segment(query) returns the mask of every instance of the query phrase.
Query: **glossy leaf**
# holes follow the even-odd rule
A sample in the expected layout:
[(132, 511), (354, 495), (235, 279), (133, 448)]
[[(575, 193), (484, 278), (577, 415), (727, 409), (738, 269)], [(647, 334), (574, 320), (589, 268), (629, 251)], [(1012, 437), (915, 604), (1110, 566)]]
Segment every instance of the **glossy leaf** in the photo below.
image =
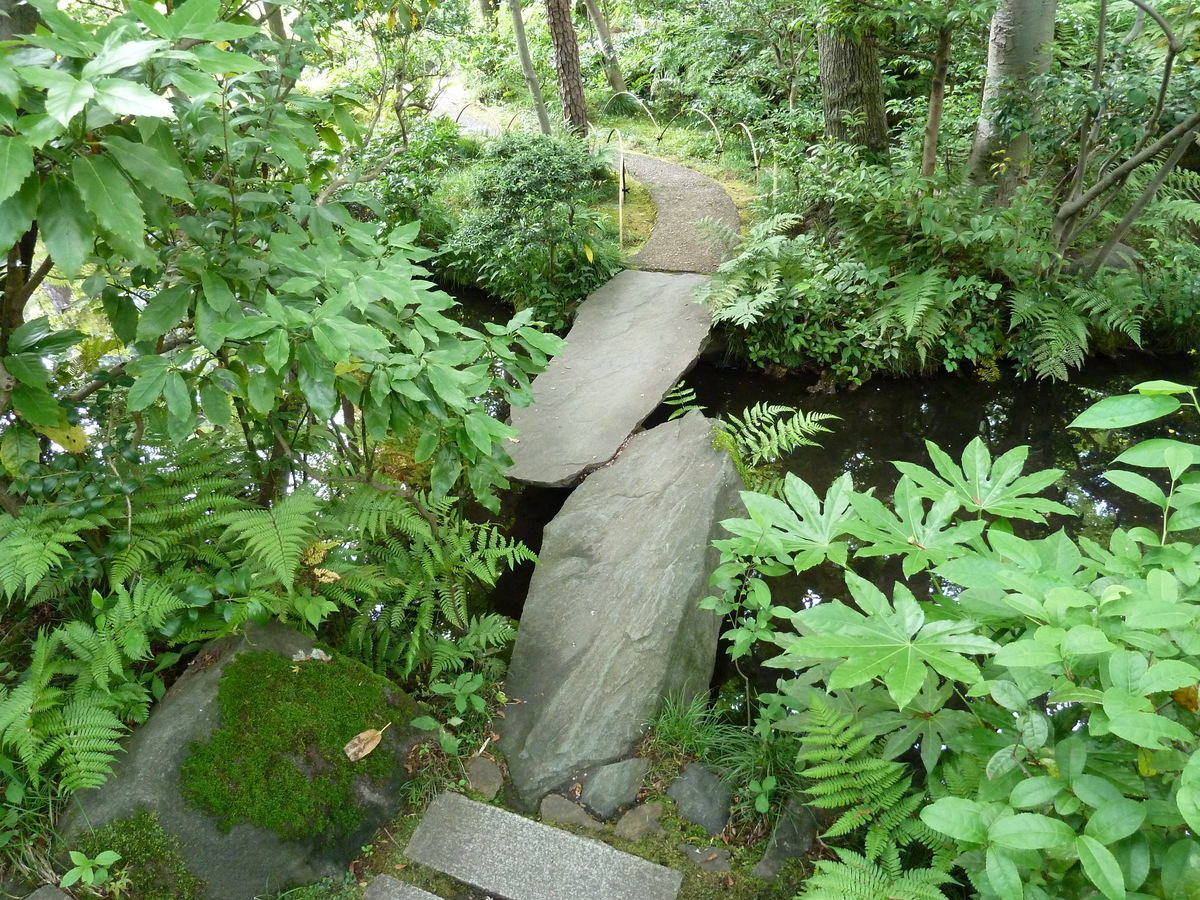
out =
[(1128, 394), (1103, 399), (1075, 418), (1067, 427), (1097, 429), (1108, 429), (1123, 428), (1153, 420), (1169, 414), (1180, 408), (1180, 401), (1170, 394)]
[(34, 160), (33, 149), (26, 140), (20, 137), (8, 137), (0, 136), (0, 202), (16, 193), (26, 178), (34, 169)]
[(1097, 839), (1087, 834), (1077, 837), (1075, 844), (1083, 868), (1090, 881), (1110, 900), (1125, 900), (1126, 895), (1123, 875), (1120, 864), (1110, 851)]
[(77, 156), (71, 165), (76, 184), (88, 210), (108, 233), (120, 250), (137, 255), (143, 250), (145, 222), (141, 203), (123, 174), (114, 162), (105, 155), (93, 156)]

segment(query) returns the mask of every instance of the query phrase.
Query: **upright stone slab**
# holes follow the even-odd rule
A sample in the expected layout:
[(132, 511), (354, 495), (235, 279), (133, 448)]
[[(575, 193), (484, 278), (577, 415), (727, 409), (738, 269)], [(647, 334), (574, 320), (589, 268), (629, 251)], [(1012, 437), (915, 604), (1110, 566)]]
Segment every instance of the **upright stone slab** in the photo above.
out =
[(449, 792), (441, 794), (429, 807), (404, 852), (410, 860), (436, 869), (466, 883), (511, 900), (563, 900), (570, 897), (591, 900), (675, 900), (682, 878), (680, 873), (595, 841), (538, 823), (507, 811)]
[(702, 275), (624, 271), (591, 295), (579, 308), (564, 351), (534, 383), (532, 406), (512, 409), (511, 422), (520, 433), (518, 442), (507, 445), (514, 462), (508, 476), (518, 481), (541, 486), (563, 487), (611, 460), (632, 432), (646, 419), (697, 358), (710, 326), (709, 309), (693, 300), (694, 288), (708, 279)]
[(627, 757), (665, 696), (689, 698), (707, 689), (715, 660), (720, 619), (715, 613), (698, 608), (719, 557), (710, 540), (724, 533), (717, 523), (740, 512), (740, 479), (727, 453), (712, 448), (712, 421), (694, 412), (634, 437), (613, 465), (591, 475), (571, 496), (547, 529), (524, 609), (505, 690), (515, 701), (498, 724), (511, 779), (525, 808), (532, 808), (544, 794), (587, 768)]

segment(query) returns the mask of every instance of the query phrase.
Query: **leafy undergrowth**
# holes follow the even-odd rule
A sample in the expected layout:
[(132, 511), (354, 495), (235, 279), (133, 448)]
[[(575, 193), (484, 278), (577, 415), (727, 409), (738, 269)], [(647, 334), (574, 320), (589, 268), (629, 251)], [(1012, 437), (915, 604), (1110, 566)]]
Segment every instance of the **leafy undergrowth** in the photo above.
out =
[(82, 835), (77, 848), (89, 857), (95, 857), (105, 850), (120, 853), (120, 861), (113, 867), (105, 891), (116, 898), (118, 889), (122, 895), (139, 900), (204, 900), (207, 888), (205, 882), (188, 871), (179, 854), (179, 840), (164, 832), (153, 813), (144, 809), (134, 816), (117, 821)]

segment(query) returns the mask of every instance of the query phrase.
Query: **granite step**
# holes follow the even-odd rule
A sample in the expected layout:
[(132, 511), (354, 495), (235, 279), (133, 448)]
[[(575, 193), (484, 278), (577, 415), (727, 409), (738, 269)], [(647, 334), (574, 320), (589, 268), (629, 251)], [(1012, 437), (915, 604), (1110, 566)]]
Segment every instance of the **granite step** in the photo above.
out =
[(411, 861), (434, 868), (460, 881), (509, 900), (675, 900), (682, 878), (679, 872), (617, 850), (601, 842), (563, 831), (451, 792), (444, 792), (430, 805), (404, 852)]

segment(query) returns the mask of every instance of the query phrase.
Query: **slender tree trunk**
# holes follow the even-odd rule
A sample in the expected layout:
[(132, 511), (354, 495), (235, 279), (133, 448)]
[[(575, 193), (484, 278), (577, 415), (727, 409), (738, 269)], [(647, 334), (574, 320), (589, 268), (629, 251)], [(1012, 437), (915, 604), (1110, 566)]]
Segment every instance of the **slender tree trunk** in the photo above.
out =
[(831, 139), (864, 147), (871, 153), (886, 154), (888, 146), (887, 122), (883, 98), (883, 84), (874, 35), (869, 30), (858, 36), (822, 24), (818, 29), (818, 50), (826, 135)]
[(524, 28), (520, 0), (508, 0), (513, 23), (514, 37), (523, 73), (533, 101), (541, 132), (548, 135), (552, 130), (540, 85), (533, 64)]
[(997, 184), (999, 198), (1007, 197), (1016, 186), (1028, 176), (1030, 145), (1028, 127), (1038, 120), (1038, 107), (1031, 93), (1032, 79), (1049, 71), (1057, 0), (1001, 0), (991, 22), (988, 62), (981, 113), (968, 166), (971, 176), (977, 181)]
[(32, 33), (40, 21), (40, 17), (35, 7), (24, 3), (18, 4), (17, 0), (0, 0), (0, 41), (12, 40), (18, 36)]
[(584, 96), (577, 40), (571, 14), (571, 0), (546, 0), (549, 30), (554, 50), (554, 62), (558, 83), (563, 115), (569, 129), (575, 134), (582, 135), (586, 134), (588, 127), (586, 102)]
[(585, 4), (596, 29), (604, 61), (607, 81), (614, 95), (628, 90), (625, 80), (622, 73), (612, 40), (610, 27), (606, 17), (597, 0), (585, 0)]
[(922, 177), (932, 176), (936, 167), (940, 128), (943, 116), (945, 93), (952, 40), (952, 32), (947, 25), (938, 30), (938, 41), (933, 63), (928, 114), (924, 137), (921, 170)]
[(498, 0), (479, 0), (478, 4), (483, 28), (487, 31), (494, 32), (497, 27)]

